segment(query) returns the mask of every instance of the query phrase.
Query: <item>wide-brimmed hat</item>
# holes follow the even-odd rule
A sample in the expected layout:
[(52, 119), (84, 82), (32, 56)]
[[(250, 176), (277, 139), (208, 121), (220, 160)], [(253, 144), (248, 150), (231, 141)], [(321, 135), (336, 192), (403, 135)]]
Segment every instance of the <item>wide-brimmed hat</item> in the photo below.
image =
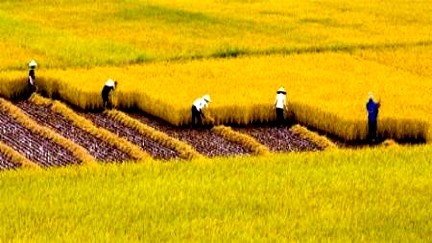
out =
[(36, 67), (37, 65), (37, 64), (35, 60), (31, 60), (29, 63), (29, 67)]
[(284, 87), (280, 87), (277, 91), (277, 94), (286, 94), (286, 89), (285, 91)]
[(211, 102), (210, 96), (207, 94), (202, 97), (202, 98), (209, 103)]

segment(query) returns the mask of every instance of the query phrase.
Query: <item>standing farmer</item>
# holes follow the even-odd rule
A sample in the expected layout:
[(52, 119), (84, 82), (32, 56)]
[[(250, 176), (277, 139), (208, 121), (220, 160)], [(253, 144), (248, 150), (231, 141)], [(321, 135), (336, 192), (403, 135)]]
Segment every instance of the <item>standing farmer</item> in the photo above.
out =
[(31, 60), (28, 65), (29, 65), (28, 83), (28, 85), (27, 85), (30, 95), (36, 91), (36, 82), (35, 69), (37, 66), (37, 64), (35, 60)]
[(366, 108), (368, 113), (368, 139), (370, 143), (375, 143), (377, 138), (377, 122), (378, 114), (380, 106), (380, 101), (376, 102), (375, 103), (374, 98), (372, 92), (369, 92), (369, 96), (368, 100), (366, 104)]
[(105, 84), (102, 90), (102, 96), (104, 109), (109, 108), (107, 109), (112, 109), (112, 102), (110, 98), (110, 95), (111, 91), (115, 90), (116, 87), (118, 83), (115, 81), (111, 79), (108, 79)]
[(202, 124), (202, 118), (206, 118), (205, 117), (203, 113), (203, 109), (208, 106), (208, 105), (211, 101), (210, 98), (211, 97), (207, 94), (200, 98), (197, 98), (193, 103), (191, 108), (192, 118), (192, 127), (201, 126)]
[(284, 110), (287, 108), (286, 103), (286, 92), (284, 88), (285, 87), (280, 87), (277, 91), (277, 93), (274, 105), (275, 105), (276, 111), (276, 116), (278, 125), (282, 125), (284, 122)]

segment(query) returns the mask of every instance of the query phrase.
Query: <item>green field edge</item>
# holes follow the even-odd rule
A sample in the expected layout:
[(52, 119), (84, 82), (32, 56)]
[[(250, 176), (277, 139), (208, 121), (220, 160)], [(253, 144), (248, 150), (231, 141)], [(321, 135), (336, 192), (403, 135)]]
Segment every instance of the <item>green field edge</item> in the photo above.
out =
[[(295, 55), (302, 54), (325, 53), (346, 53), (351, 54), (357, 51), (363, 51), (367, 50), (378, 51), (403, 49), (417, 47), (427, 47), (432, 46), (432, 40), (421, 40), (423, 41), (407, 42), (385, 43), (351, 44), (343, 43), (337, 43), (325, 45), (321, 45), (300, 47), (272, 47), (261, 49), (254, 49), (238, 46), (233, 46), (213, 51), (208, 54), (182, 55), (177, 55), (160, 58), (150, 56), (142, 54), (138, 54), (138, 55), (129, 59), (119, 61), (109, 60), (100, 63), (72, 64), (72, 67), (79, 68), (104, 67), (111, 67), (113, 66), (120, 67), (138, 64), (145, 64), (165, 62), (181, 62), (197, 60), (223, 59), (245, 57), (253, 57), (277, 55)], [(0, 71), (16, 71), (23, 70), (23, 65), (18, 66), (12, 66), (4, 68), (0, 68)], [(55, 69), (62, 68), (62, 66), (53, 65), (44, 66), (49, 69)], [(61, 60), (60, 62), (64, 64)]]
[(207, 55), (177, 56), (170, 58), (158, 60), (159, 59), (153, 59), (153, 61), (184, 61), (191, 60), (214, 59), (219, 59), (241, 57), (258, 56), (281, 55), (279, 54), (288, 55), (322, 53), (331, 52), (354, 53), (355, 51), (370, 50), (388, 50), (424, 46), (432, 46), (432, 40), (425, 40), (423, 41), (392, 43), (380, 43), (358, 44), (352, 44), (338, 43), (327, 45), (322, 45), (303, 47), (275, 47), (259, 50), (252, 50), (248, 48), (236, 47), (231, 47), (217, 51)]

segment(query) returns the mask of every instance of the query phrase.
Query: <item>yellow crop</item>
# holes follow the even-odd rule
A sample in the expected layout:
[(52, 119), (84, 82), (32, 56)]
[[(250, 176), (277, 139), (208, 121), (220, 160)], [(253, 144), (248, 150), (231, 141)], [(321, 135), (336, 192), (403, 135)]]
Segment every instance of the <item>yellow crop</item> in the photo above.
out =
[[(430, 139), (429, 125), (431, 120), (430, 112), (432, 77), (400, 69), (373, 61), (342, 53), (320, 53), (284, 56), (280, 55), (231, 59), (215, 59), (170, 63), (156, 63), (123, 67), (100, 67), (88, 69), (60, 70), (41, 70), (39, 82), (40, 89), (50, 95), (59, 95), (63, 99), (84, 109), (100, 108), (103, 104), (99, 93), (107, 78), (113, 78), (119, 81), (116, 93), (118, 108), (136, 107), (146, 112), (164, 119), (175, 125), (190, 123), (190, 108), (194, 99), (205, 94), (210, 94), (212, 100), (209, 109), (217, 124), (232, 123), (246, 124), (258, 121), (263, 122), (275, 120), (273, 105), (276, 90), (283, 85), (287, 90), (288, 107), (293, 114), (293, 118), (302, 124), (318, 128), (349, 140), (366, 138), (366, 115), (365, 105), (368, 92), (373, 91), (376, 98), (381, 100), (379, 132), (395, 138), (409, 137)], [(402, 61), (394, 58), (395, 62)]]
[[(282, 85), (287, 88), (290, 115), (303, 125), (315, 127), (349, 140), (366, 138), (366, 119), (365, 104), (368, 92), (372, 91), (383, 102), (380, 113), (379, 134), (394, 138), (422, 138), (432, 141), (430, 108), (432, 44), (432, 5), (425, 1), (386, 0), (382, 1), (340, 0), (308, 1), (223, 1), (203, 0), (179, 1), (159, 0), (137, 1), (103, 1), (63, 0), (38, 2), (31, 0), (24, 2), (0, 2), (0, 35), (5, 41), (0, 45), (7, 49), (5, 61), (0, 56), (0, 64), (4, 64), (3, 70), (20, 69), (22, 71), (1, 72), (0, 94), (7, 97), (17, 97), (25, 86), (27, 73), (19, 63), (27, 63), (32, 55), (41, 60), (37, 72), (37, 80), (41, 93), (59, 98), (85, 109), (96, 109), (102, 106), (100, 91), (107, 78), (117, 79), (120, 84), (114, 96), (118, 109), (135, 107), (166, 120), (175, 125), (190, 123), (190, 107), (193, 99), (209, 93), (213, 101), (209, 107), (216, 124), (233, 123), (248, 124), (256, 121), (265, 122), (274, 120), (273, 101), (276, 89)], [(209, 57), (231, 57), (239, 55), (247, 56), (234, 59), (202, 59)], [(11, 61), (11, 53), (16, 53), (17, 60)]]
[(174, 60), (217, 56), (221, 57), (242, 54), (281, 53), (316, 50), (344, 50), (357, 47), (377, 48), (405, 43), (431, 42), (432, 12), (431, 4), (427, 1), (385, 0), (357, 0), (291, 1), (269, 0), (265, 1), (205, 0), (172, 1), (168, 0), (127, 1), (107, 0), (86, 1), (82, 0), (67, 1), (63, 0), (45, 1), (28, 0), (24, 1), (1, 1), (0, 6), (0, 39), (5, 40), (1, 49), (6, 50), (0, 58), (0, 63), (10, 68), (22, 67), (31, 57), (40, 59), (46, 67), (85, 66), (140, 63), (152, 60)]

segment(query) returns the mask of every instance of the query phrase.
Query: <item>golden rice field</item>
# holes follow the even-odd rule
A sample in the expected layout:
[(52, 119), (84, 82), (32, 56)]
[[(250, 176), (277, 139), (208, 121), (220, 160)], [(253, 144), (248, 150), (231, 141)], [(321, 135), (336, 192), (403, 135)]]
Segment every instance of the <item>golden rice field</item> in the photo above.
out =
[[(282, 85), (287, 87), (290, 113), (290, 118), (304, 124), (327, 132), (348, 140), (364, 139), (366, 135), (366, 115), (365, 104), (368, 92), (372, 90), (382, 103), (379, 132), (383, 135), (398, 139), (405, 138), (422, 138), (429, 141), (431, 134), (429, 130), (431, 120), (430, 109), (431, 99), (429, 94), (432, 88), (432, 76), (427, 64), (427, 60), (432, 60), (432, 54), (429, 46), (405, 49), (405, 55), (399, 50), (395, 52), (381, 50), (382, 55), (374, 51), (360, 51), (353, 54), (327, 52), (314, 54), (257, 56), (229, 59), (217, 59), (195, 60), (184, 62), (161, 62), (121, 67), (99, 67), (87, 69), (59, 69), (40, 70), (39, 75), (44, 77), (40, 84), (41, 89), (52, 95), (58, 95), (70, 103), (85, 109), (94, 109), (102, 106), (99, 91), (105, 80), (110, 77), (116, 79), (120, 82), (117, 96), (118, 106), (122, 108), (137, 107), (146, 112), (166, 120), (175, 125), (189, 124), (190, 120), (190, 107), (193, 100), (205, 93), (209, 93), (213, 99), (209, 111), (219, 124), (231, 123), (248, 124), (254, 122), (266, 122), (274, 120), (273, 103), (276, 89)], [(424, 62), (417, 63), (418, 57), (423, 57)], [(401, 67), (402, 63), (412, 64)]]
[[(348, 140), (364, 139), (366, 134), (364, 102), (369, 90), (382, 100), (380, 135), (398, 139), (411, 138), (431, 139), (428, 93), (431, 81), (431, 6), (425, 1), (408, 2), (404, 1), (305, 1), (301, 3), (273, 1), (160, 1), (94, 1), (88, 4), (81, 1), (25, 2), (6, 2), (0, 5), (0, 37), (6, 51), (0, 60), (3, 71), (0, 78), (5, 84), (1, 92), (6, 97), (20, 93), (24, 80), (24, 65), (31, 58), (36, 58), (40, 64), (38, 74), (41, 90), (50, 95), (59, 95), (63, 99), (82, 108), (93, 109), (101, 106), (100, 89), (106, 79), (111, 77), (121, 82), (117, 97), (118, 107), (124, 108), (135, 107), (166, 120), (175, 125), (189, 124), (190, 118), (190, 104), (197, 97), (209, 92), (213, 99), (211, 111), (217, 123), (238, 123), (243, 124), (274, 120), (272, 105), (275, 90), (282, 84), (287, 88), (291, 113), (290, 117), (304, 124)], [(207, 57), (232, 57), (238, 55), (242, 58), (201, 59)]]
[(143, 164), (129, 164), (92, 167), (72, 167), (46, 171), (9, 171), (0, 173), (0, 240), (5, 241), (28, 241), (35, 242), (58, 241), (66, 242), (87, 241), (143, 242), (156, 241), (233, 241), (237, 242), (252, 241), (303, 241), (430, 242), (432, 222), (430, 211), (432, 207), (430, 146), (396, 149), (369, 149), (362, 152), (342, 150), (331, 152), (299, 154), (293, 153), (268, 157), (201, 159), (186, 163), (176, 162), (168, 163), (150, 162)]
[[(87, 110), (81, 114), (59, 102), (35, 97), (19, 104), (32, 106), (33, 119), (13, 104), (1, 98), (2, 120), (17, 123), (4, 127), (0, 134), (3, 141), (7, 130), (23, 128), (31, 137), (7, 138), (8, 144), (0, 143), (0, 161), (4, 157), (18, 161), (18, 168), (0, 172), (0, 241), (337, 241), (384, 241), (431, 242), (432, 174), (430, 155), (432, 136), (432, 4), (425, 0), (317, 0), (294, 1), (266, 0), (96, 0), (92, 1), (76, 0), (0, 1), (0, 96), (7, 99), (22, 98), (26, 91), (27, 63), (33, 58), (39, 63), (36, 73), (39, 94)], [(101, 89), (108, 77), (120, 82), (112, 97), (118, 110), (136, 109), (163, 119), (176, 126), (188, 125), (191, 119), (190, 108), (195, 98), (209, 93), (212, 101), (208, 110), (217, 125), (267, 123), (275, 120), (273, 105), (276, 91), (281, 85), (287, 89), (289, 120), (318, 132), (351, 142), (366, 139), (366, 101), (369, 90), (381, 101), (378, 130), (379, 137), (397, 140), (423, 140), (430, 144), (419, 146), (381, 146), (356, 150), (338, 149), (329, 139), (313, 134), (321, 142), (332, 146), (321, 152), (289, 153), (272, 153), (258, 141), (234, 129), (221, 126), (211, 130), (212, 136), (219, 133), (249, 146), (253, 153), (225, 158), (203, 156), (194, 147), (119, 111), (106, 112), (97, 116), (108, 122), (139, 131), (129, 136), (143, 142), (141, 148), (117, 134), (85, 119), (83, 114), (102, 108)], [(160, 148), (149, 143), (156, 139), (181, 159), (165, 162), (153, 161), (143, 147)], [(31, 160), (37, 160), (44, 147), (50, 149), (50, 163), (67, 167), (58, 169), (36, 165)], [(95, 158), (115, 158), (114, 153), (139, 163), (104, 164)], [(54, 161), (59, 143), (67, 156), (79, 158), (80, 166), (73, 165), (64, 158)], [(25, 151), (38, 150), (29, 158), (11, 147), (17, 142), (31, 143)], [(97, 145), (90, 149), (86, 139), (78, 135), (86, 133)], [(58, 123), (65, 125), (57, 129), (45, 127), (59, 117)], [(83, 133), (69, 133), (76, 127)], [(63, 137), (69, 134), (75, 141)]]
[(1, 69), (22, 69), (29, 58), (38, 58), (44, 67), (86, 66), (139, 63), (152, 60), (171, 60), (207, 57), (219, 57), (252, 53), (259, 54), (316, 50), (334, 50), (358, 47), (380, 48), (381, 46), (424, 43), (431, 44), (432, 8), (428, 1), (380, 0), (366, 1), (362, 0), (288, 1), (271, 0), (251, 1), (244, 0), (236, 1), (195, 0), (181, 1), (160, 0), (106, 1), (98, 0), (89, 2), (81, 0), (66, 1), (62, 0), (44, 1), (30, 0), (26, 1), (5, 1), (0, 4), (0, 40), (14, 52), (14, 58), (4, 54), (0, 58)]

